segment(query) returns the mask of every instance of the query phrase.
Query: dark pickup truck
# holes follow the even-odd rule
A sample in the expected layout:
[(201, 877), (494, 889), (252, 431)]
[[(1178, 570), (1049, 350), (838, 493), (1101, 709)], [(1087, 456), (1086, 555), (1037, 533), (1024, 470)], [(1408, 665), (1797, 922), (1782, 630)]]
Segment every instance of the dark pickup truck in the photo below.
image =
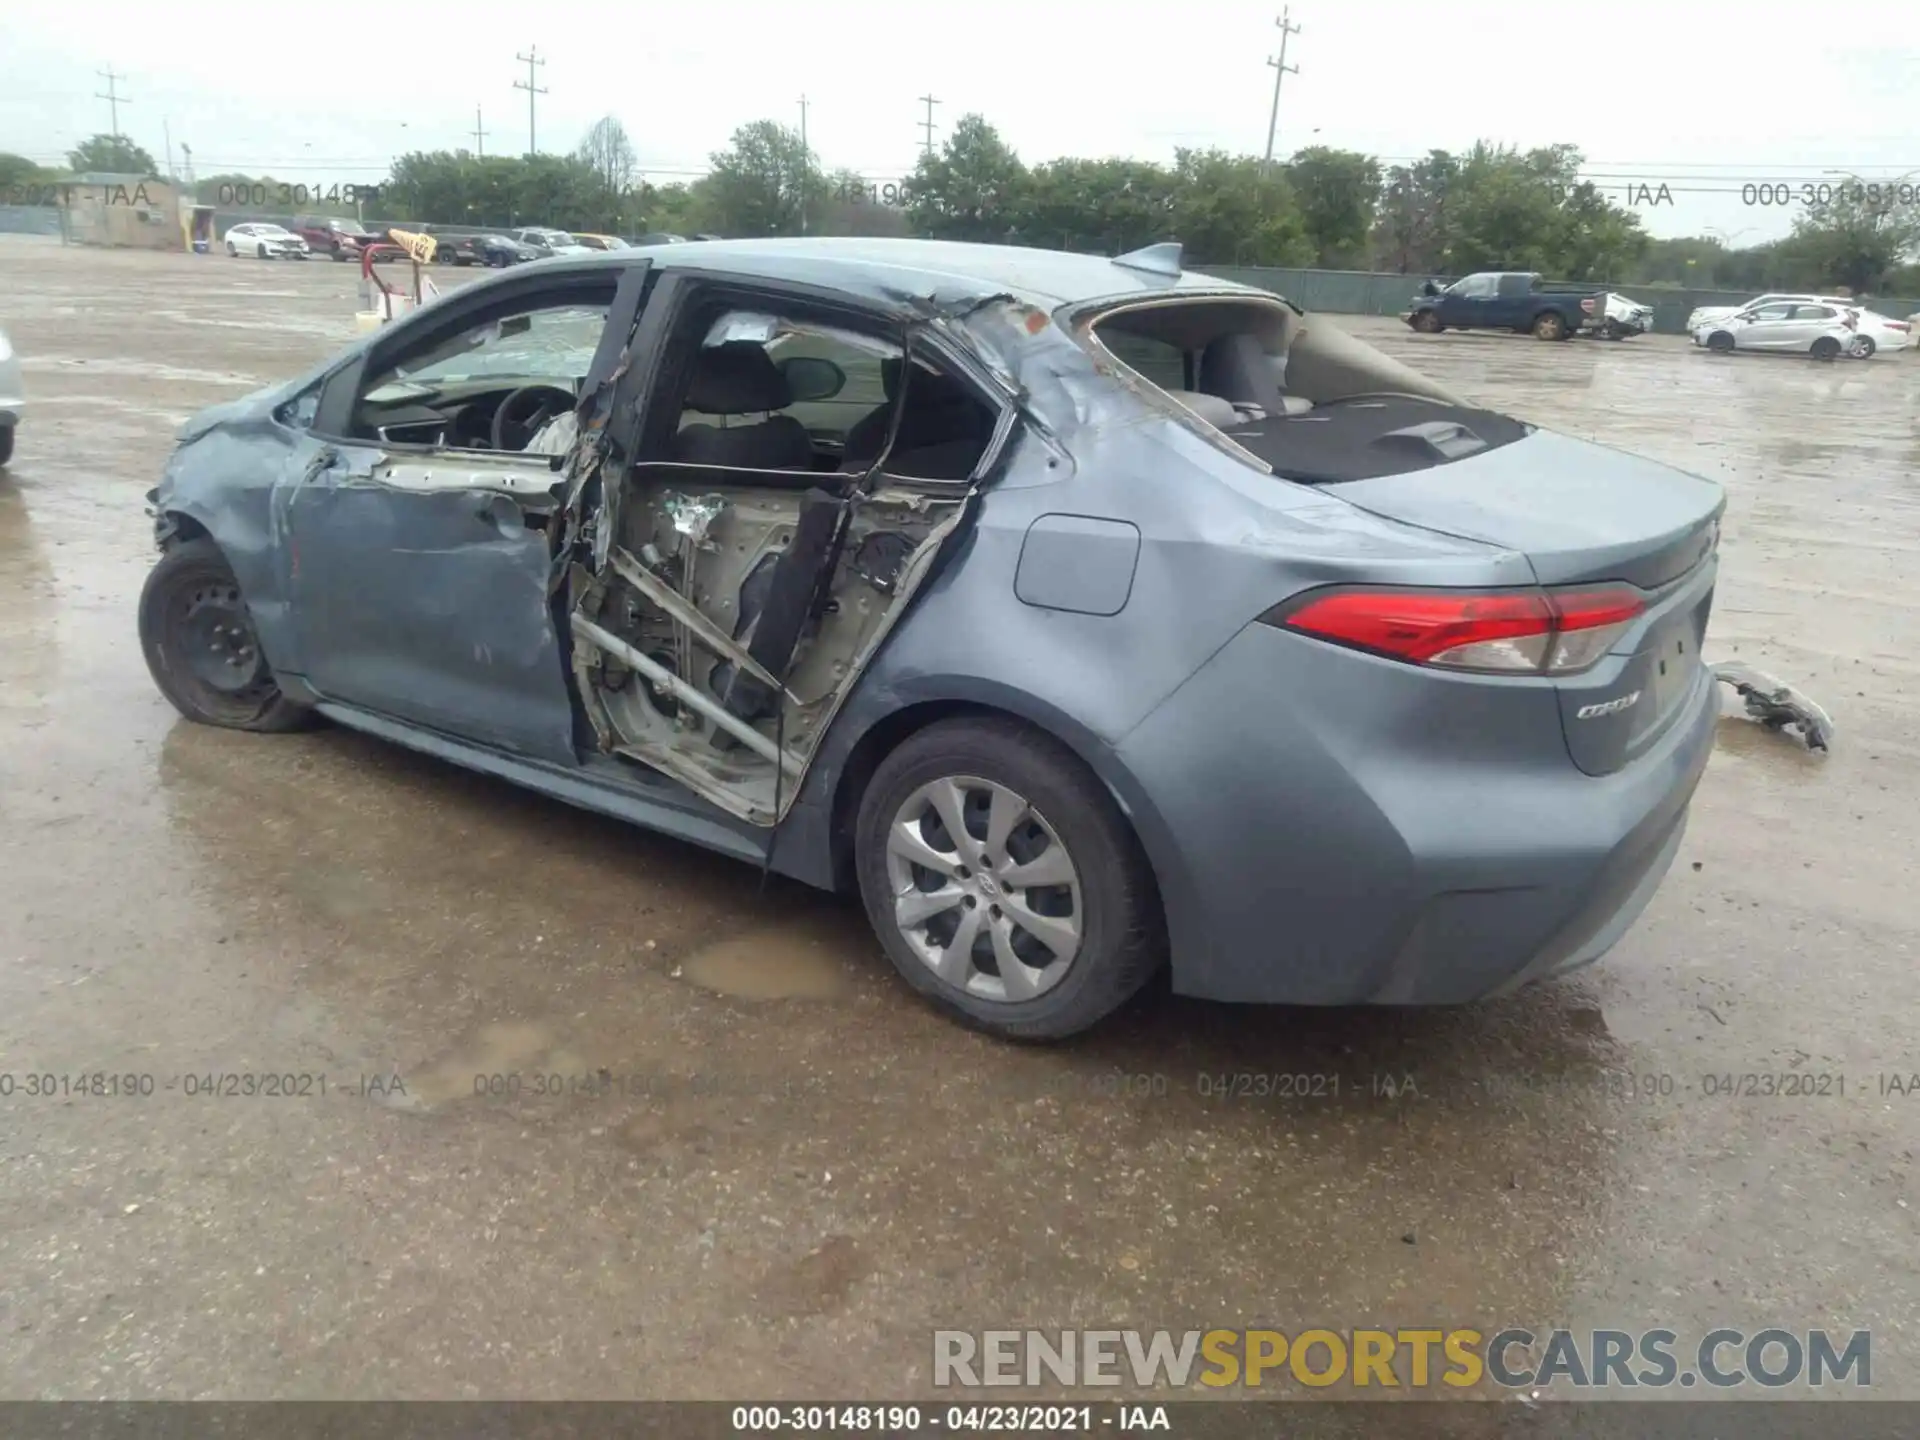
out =
[(1483, 272), (1465, 277), (1444, 288), (1429, 280), (1402, 318), (1415, 330), (1434, 334), (1446, 329), (1501, 329), (1530, 333), (1543, 340), (1561, 340), (1584, 330), (1617, 339), (1651, 330), (1653, 309), (1616, 294), (1586, 286), (1546, 283), (1539, 274), (1528, 272)]

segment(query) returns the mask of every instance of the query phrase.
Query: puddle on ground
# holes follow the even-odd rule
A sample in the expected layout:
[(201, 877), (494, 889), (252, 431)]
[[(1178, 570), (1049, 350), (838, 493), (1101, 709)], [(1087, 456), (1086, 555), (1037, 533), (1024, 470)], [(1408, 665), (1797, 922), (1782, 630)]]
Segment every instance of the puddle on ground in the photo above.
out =
[(683, 959), (676, 976), (715, 993), (746, 1000), (833, 999), (847, 992), (851, 984), (852, 936), (861, 933), (841, 916), (827, 915), (758, 927), (727, 938)]

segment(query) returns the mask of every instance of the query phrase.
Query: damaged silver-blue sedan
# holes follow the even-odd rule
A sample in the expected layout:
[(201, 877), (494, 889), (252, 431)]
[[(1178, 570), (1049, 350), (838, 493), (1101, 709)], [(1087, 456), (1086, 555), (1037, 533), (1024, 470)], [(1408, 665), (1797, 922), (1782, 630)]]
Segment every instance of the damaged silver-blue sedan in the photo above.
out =
[(190, 421), (153, 497), (161, 555), (140, 602), (142, 644), (159, 688), (190, 719), (251, 730), (288, 730), (316, 714), (826, 887), (858, 890), (887, 953), (912, 986), (969, 1022), (1008, 1037), (1059, 1038), (1094, 1025), (1170, 963), (1174, 991), (1225, 1000), (1324, 1004), (1465, 1002), (1594, 960), (1616, 942), (1668, 871), (1713, 738), (1716, 686), (1699, 656), (1716, 574), (1721, 492), (1713, 483), (1481, 409), (1274, 295), (1183, 271), (1175, 245), (1108, 258), (931, 242), (825, 239), (666, 245), (543, 262), (448, 294), (295, 381)]

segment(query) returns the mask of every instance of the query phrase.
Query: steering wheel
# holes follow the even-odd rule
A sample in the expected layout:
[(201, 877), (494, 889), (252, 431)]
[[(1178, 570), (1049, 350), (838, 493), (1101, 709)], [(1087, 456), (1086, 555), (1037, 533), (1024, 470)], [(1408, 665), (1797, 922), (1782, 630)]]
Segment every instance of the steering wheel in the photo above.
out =
[[(549, 383), (534, 383), (515, 389), (502, 399), (492, 416), (491, 437), (493, 448), (500, 451), (524, 451), (542, 427), (557, 415), (574, 408), (577, 400), (571, 392)], [(529, 410), (524, 419), (518, 415), (522, 409)]]

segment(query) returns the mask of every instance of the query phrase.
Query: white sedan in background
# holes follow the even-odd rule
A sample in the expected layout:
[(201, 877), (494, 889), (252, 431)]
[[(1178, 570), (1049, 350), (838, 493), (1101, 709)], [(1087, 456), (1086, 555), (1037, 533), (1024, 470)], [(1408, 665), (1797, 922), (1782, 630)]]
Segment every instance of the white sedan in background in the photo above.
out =
[(1862, 302), (1845, 297), (1774, 293), (1760, 296), (1742, 306), (1698, 307), (1689, 316), (1688, 329), (1691, 334), (1710, 322), (1725, 319), (1756, 307), (1788, 302), (1821, 304), (1857, 310), (1860, 318), (1858, 332), (1852, 344), (1852, 353), (1862, 358), (1870, 357), (1879, 350), (1900, 351), (1915, 344), (1915, 316), (1900, 322), (1866, 308)]
[(249, 222), (232, 227), (224, 237), (226, 253), (231, 257), (247, 254), (261, 258), (307, 259), (311, 252), (305, 240), (279, 225), (265, 222)]
[(1692, 330), (1694, 343), (1717, 353), (1731, 353), (1737, 350), (1780, 353), (1803, 353), (1821, 361), (1862, 353), (1856, 344), (1860, 338), (1861, 313), (1858, 308), (1827, 301), (1782, 301), (1754, 304), (1722, 318), (1712, 319)]

